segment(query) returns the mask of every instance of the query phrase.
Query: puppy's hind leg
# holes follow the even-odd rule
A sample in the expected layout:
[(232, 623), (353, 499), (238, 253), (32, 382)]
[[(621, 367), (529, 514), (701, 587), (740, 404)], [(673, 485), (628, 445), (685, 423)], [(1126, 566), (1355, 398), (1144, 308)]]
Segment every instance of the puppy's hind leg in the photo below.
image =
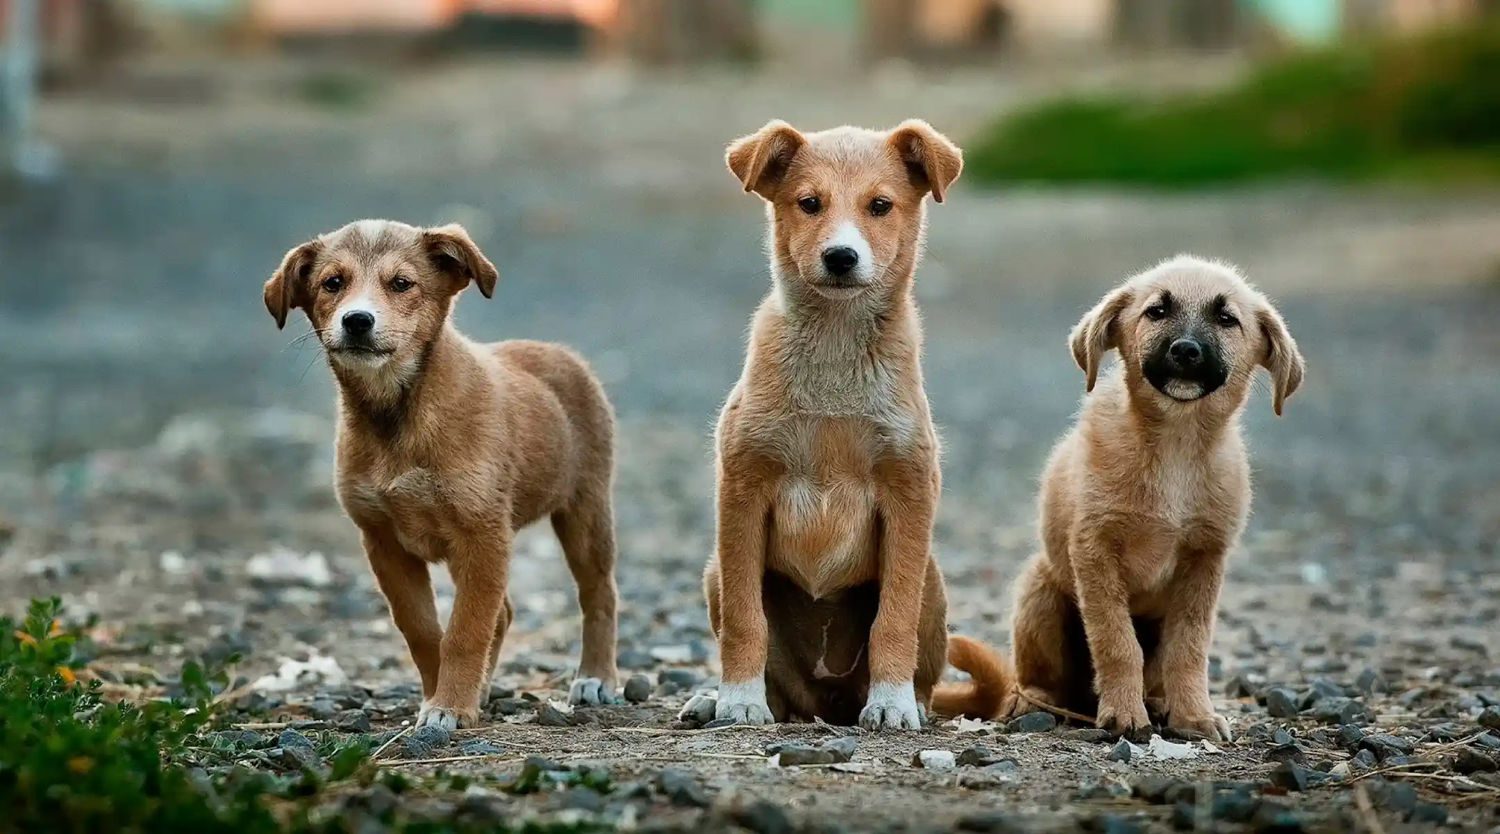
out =
[(585, 495), (568, 508), (552, 515), (552, 523), (578, 588), (578, 598), (583, 620), (582, 649), (579, 670), (570, 688), (569, 702), (581, 705), (599, 705), (619, 702), (616, 694), (617, 590), (615, 578), (616, 551), (612, 510), (606, 487), (602, 494)]
[(1043, 569), (1039, 559), (1033, 558), (1016, 581), (1012, 630), (1013, 654), (1016, 673), (1017, 693), (1007, 698), (1000, 710), (1001, 717), (1019, 715), (1043, 709), (1041, 705), (1062, 706), (1073, 687), (1071, 677), (1078, 674), (1078, 670), (1069, 670), (1074, 664), (1067, 637), (1069, 618), (1077, 616), (1071, 602), (1042, 575)]

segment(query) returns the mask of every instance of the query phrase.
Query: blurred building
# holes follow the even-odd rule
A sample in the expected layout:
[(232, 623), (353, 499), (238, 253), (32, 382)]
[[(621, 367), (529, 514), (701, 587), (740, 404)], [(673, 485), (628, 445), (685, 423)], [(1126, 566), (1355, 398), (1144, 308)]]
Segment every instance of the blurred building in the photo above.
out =
[[(1116, 45), (1130, 49), (1224, 48), (1252, 42), (1321, 43), (1352, 33), (1419, 29), (1500, 10), (1500, 0), (41, 0), (44, 55), (52, 69), (82, 63), (143, 32), (154, 46), (173, 39), (159, 35), (186, 31), (191, 42), (213, 27), (263, 40), (385, 33), (421, 35), (447, 31), (476, 21), (525, 21), (578, 29), (585, 36), (557, 43), (585, 44), (648, 63), (688, 63), (711, 59), (904, 58), (992, 57), (1010, 50), (1045, 52), (1069, 45)], [(0, 0), (0, 27), (10, 1)]]

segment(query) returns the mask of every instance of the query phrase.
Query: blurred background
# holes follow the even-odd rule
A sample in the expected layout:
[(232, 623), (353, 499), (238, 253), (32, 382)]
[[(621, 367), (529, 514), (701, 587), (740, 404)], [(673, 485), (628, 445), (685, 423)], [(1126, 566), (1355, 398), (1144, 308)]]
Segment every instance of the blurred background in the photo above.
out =
[[(1486, 633), (1497, 616), (1493, 566), (1500, 534), (1500, 4), (1492, 0), (0, 0), (4, 83), (0, 100), (0, 579), (6, 606), (34, 593), (67, 593), (75, 609), (148, 626), (176, 642), (230, 640), (263, 666), (327, 639), (314, 625), (343, 621), (334, 651), (352, 676), (404, 675), (402, 654), (331, 488), (332, 381), (299, 316), (281, 333), (261, 306), (261, 285), (289, 247), (360, 216), (465, 224), (502, 273), (496, 298), (463, 297), (458, 323), (477, 338), (535, 337), (570, 342), (594, 361), (620, 413), (619, 497), (625, 648), (701, 664), (711, 655), (696, 579), (712, 538), (710, 425), (741, 364), (746, 319), (768, 286), (761, 207), (723, 169), (724, 143), (778, 117), (807, 130), (924, 117), (967, 149), (967, 168), (949, 203), (931, 207), (929, 249), (916, 284), (927, 327), (926, 379), (948, 451), (937, 549), (953, 588), (955, 627), (1003, 641), (1007, 582), (1033, 547), (1033, 491), (1042, 460), (1084, 393), (1063, 339), (1078, 316), (1124, 276), (1183, 250), (1234, 260), (1277, 299), (1310, 362), (1306, 386), (1275, 421), (1263, 389), (1246, 410), (1258, 486), (1255, 517), (1226, 596), (1226, 616), (1254, 624), (1220, 637), (1224, 655), (1276, 643), (1288, 664), (1308, 653), (1383, 652), (1355, 631)], [(566, 655), (575, 634), (569, 585), (549, 533), (525, 537), (517, 561), (518, 651)]]

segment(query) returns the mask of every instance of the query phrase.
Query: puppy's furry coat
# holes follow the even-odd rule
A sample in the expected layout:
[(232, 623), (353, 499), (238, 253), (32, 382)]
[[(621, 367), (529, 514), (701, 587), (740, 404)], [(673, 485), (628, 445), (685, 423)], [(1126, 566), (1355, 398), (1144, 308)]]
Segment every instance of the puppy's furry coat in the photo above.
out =
[[(1304, 364), (1296, 344), (1273, 305), (1227, 265), (1181, 256), (1127, 280), (1084, 316), (1071, 335), (1071, 348), (1091, 391), (1073, 429), (1055, 448), (1045, 470), (1041, 499), (1042, 553), (1032, 558), (1016, 583), (1013, 629), (1016, 690), (1007, 691), (996, 671), (1003, 661), (980, 647), (954, 663), (975, 672), (976, 682), (954, 710), (985, 715), (1003, 693), (1002, 712), (1021, 713), (1046, 705), (1095, 714), (1099, 726), (1123, 733), (1149, 725), (1147, 699), (1167, 717), (1168, 726), (1227, 740), (1230, 728), (1210, 703), (1206, 666), (1226, 559), (1244, 527), (1250, 503), (1249, 467), (1238, 421), (1258, 365), (1270, 370), (1276, 414), (1302, 381)], [(1102, 356), (1117, 348), (1122, 361), (1095, 386)]]
[(754, 723), (811, 718), (872, 728), (917, 728), (943, 666), (946, 604), (942, 578), (931, 552), (931, 530), (940, 490), (938, 442), (929, 414), (920, 365), (921, 331), (911, 290), (924, 232), (926, 195), (940, 202), (962, 168), (960, 150), (925, 123), (911, 120), (885, 133), (846, 127), (807, 135), (779, 121), (730, 145), (726, 162), (738, 180), (768, 203), (773, 289), (754, 315), (744, 371), (722, 411), (717, 431), (718, 545), (704, 575), (709, 617), (720, 646), (724, 671), (715, 709), (718, 717)]
[[(265, 287), (265, 303), (280, 327), (292, 308), (303, 308), (340, 384), (336, 491), (360, 531), (372, 569), (421, 676), (425, 697), (418, 723), (451, 727), (475, 724), (511, 615), (507, 579), (513, 533), (536, 519), (550, 518), (577, 584), (584, 622), (582, 660), (569, 697), (576, 703), (597, 703), (614, 698), (616, 637), (615, 549), (611, 503), (613, 415), (602, 388), (581, 358), (559, 345), (525, 341), (478, 345), (456, 331), (449, 318), (454, 295), (473, 282), (489, 297), (499, 275), (461, 227), (422, 228), (367, 219), (292, 248)], [(457, 592), (446, 634), (438, 623), (428, 565), (447, 563)]]

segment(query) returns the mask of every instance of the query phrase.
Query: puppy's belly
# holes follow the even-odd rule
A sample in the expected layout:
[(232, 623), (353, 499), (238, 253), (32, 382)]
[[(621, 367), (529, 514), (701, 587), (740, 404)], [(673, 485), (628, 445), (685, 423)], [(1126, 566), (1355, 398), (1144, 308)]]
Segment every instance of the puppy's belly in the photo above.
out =
[(788, 478), (780, 487), (774, 509), (773, 524), (768, 543), (768, 567), (795, 581), (807, 594), (816, 599), (842, 588), (877, 578), (876, 519), (873, 490), (868, 483), (852, 480), (840, 481), (821, 488), (802, 478)]

